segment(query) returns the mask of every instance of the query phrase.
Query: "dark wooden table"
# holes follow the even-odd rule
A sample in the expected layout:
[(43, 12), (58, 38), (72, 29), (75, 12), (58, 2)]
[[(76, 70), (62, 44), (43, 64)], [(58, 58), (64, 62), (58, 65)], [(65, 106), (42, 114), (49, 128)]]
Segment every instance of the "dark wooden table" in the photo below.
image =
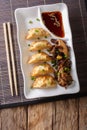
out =
[[(82, 97), (84, 98), (80, 98), (74, 99), (76, 98), (64, 100), (51, 102), (50, 103), (46, 103), (34, 105), (29, 105), (20, 107), (4, 109), (0, 110), (0, 130), (87, 130), (87, 97)], [(0, 48), (1, 48), (0, 52), (0, 56), (4, 55), (3, 56), (3, 57), (0, 57), (0, 61), (2, 58), (4, 62), (3, 62), (2, 66), (3, 68), (6, 60), (4, 57), (5, 54), (2, 50), (4, 47), (4, 43), (3, 32), (2, 23), (7, 22), (11, 22), (13, 26), (13, 35), (14, 45), (15, 51), (17, 47), (18, 47), (16, 39), (16, 25), (14, 17), (14, 11), (16, 8), (23, 7), (45, 4), (49, 4), (61, 2), (65, 2), (68, 6), (69, 10), (70, 21), (73, 35), (73, 43), (76, 56), (77, 67), (81, 88), (81, 92), (86, 95), (87, 93), (87, 79), (86, 81), (87, 75), (87, 15), (86, 8), (84, 0), (0, 0)], [(15, 54), (18, 68), (18, 75), (21, 71), (19, 63), (20, 62), (18, 53), (19, 53), (18, 49)], [(6, 74), (4, 74), (4, 78), (3, 82), (9, 83), (5, 80), (8, 79)], [(4, 94), (6, 94), (6, 91), (7, 85), (3, 91)], [(19, 83), (23, 85), (23, 83), (19, 79)], [(0, 75), (1, 73), (1, 68), (0, 70)], [(8, 98), (7, 100), (4, 101), (8, 101)], [(74, 6), (73, 7), (73, 8), (70, 7)]]

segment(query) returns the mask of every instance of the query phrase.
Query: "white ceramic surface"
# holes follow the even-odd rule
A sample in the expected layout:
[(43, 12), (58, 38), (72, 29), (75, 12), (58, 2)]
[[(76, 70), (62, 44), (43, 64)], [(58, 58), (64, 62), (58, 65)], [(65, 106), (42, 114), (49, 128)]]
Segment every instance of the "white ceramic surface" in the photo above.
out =
[[(24, 94), (27, 99), (42, 97), (47, 97), (66, 94), (71, 94), (79, 92), (80, 88), (77, 74), (76, 67), (75, 57), (72, 42), (72, 36), (69, 21), (68, 10), (66, 4), (62, 3), (56, 3), (58, 4), (44, 5), (31, 7), (25, 8), (19, 8), (15, 10), (15, 16), (17, 28), (17, 36), (20, 52), (20, 59), (21, 67), (23, 75), (24, 81)], [(31, 65), (27, 64), (27, 61), (32, 54), (32, 53), (28, 51), (28, 44), (32, 43), (30, 42), (32, 41), (27, 41), (25, 40), (25, 36), (28, 30), (29, 29), (35, 27), (42, 27), (46, 29), (45, 25), (44, 27), (41, 20), (40, 11), (41, 12), (45, 12), (48, 11), (60, 11), (62, 14), (64, 29), (65, 33), (65, 37), (62, 39), (66, 41), (68, 46), (70, 46), (70, 52), (72, 64), (72, 68), (71, 73), (74, 81), (73, 82), (70, 86), (66, 89), (58, 85), (57, 86), (56, 88), (44, 89), (31, 89), (32, 84), (33, 80), (32, 82), (30, 74), (31, 73), (33, 66), (34, 65)], [(50, 41), (51, 38), (55, 38), (54, 37), (55, 36), (51, 35), (52, 37), (50, 37), (46, 40)], [(30, 21), (34, 22), (31, 24), (28, 22)], [(38, 18), (40, 19), (40, 21), (35, 20)], [(44, 37), (43, 39), (45, 39)]]

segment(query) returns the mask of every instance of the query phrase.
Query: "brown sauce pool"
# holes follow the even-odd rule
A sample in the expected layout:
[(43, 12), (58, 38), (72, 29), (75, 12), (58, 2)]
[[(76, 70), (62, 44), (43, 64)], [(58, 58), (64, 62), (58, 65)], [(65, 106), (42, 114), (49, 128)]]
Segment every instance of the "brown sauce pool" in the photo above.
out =
[(64, 35), (64, 29), (62, 20), (62, 16), (61, 12), (57, 11), (53, 12), (43, 12), (42, 14), (42, 18), (45, 25), (51, 32), (57, 36), (62, 37), (64, 37), (65, 33)]

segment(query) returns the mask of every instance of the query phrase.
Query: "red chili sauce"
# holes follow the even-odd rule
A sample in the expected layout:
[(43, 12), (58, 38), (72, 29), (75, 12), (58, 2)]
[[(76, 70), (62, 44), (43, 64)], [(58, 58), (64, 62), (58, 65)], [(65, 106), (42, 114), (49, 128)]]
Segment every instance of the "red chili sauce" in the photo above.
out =
[(57, 36), (62, 37), (64, 37), (65, 33), (64, 35), (64, 29), (62, 20), (62, 16), (61, 12), (57, 11), (53, 12), (44, 12), (42, 13), (42, 17), (43, 21), (46, 26), (51, 32)]

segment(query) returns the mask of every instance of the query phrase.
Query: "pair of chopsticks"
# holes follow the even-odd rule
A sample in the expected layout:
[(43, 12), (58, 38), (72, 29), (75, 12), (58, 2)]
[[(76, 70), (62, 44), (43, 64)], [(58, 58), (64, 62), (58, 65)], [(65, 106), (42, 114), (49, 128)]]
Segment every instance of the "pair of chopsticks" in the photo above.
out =
[[(4, 34), (5, 42), (6, 49), (7, 59), (8, 70), (9, 78), (10, 88), (12, 97), (14, 94), (14, 90), (13, 85), (15, 88), (15, 94), (18, 95), (17, 81), (16, 74), (16, 70), (14, 57), (13, 46), (12, 39), (11, 30), (11, 26), (10, 22), (6, 23), (3, 23)], [(14, 71), (11, 71), (11, 61), (12, 63), (12, 70)], [(13, 81), (14, 79), (14, 83)]]

